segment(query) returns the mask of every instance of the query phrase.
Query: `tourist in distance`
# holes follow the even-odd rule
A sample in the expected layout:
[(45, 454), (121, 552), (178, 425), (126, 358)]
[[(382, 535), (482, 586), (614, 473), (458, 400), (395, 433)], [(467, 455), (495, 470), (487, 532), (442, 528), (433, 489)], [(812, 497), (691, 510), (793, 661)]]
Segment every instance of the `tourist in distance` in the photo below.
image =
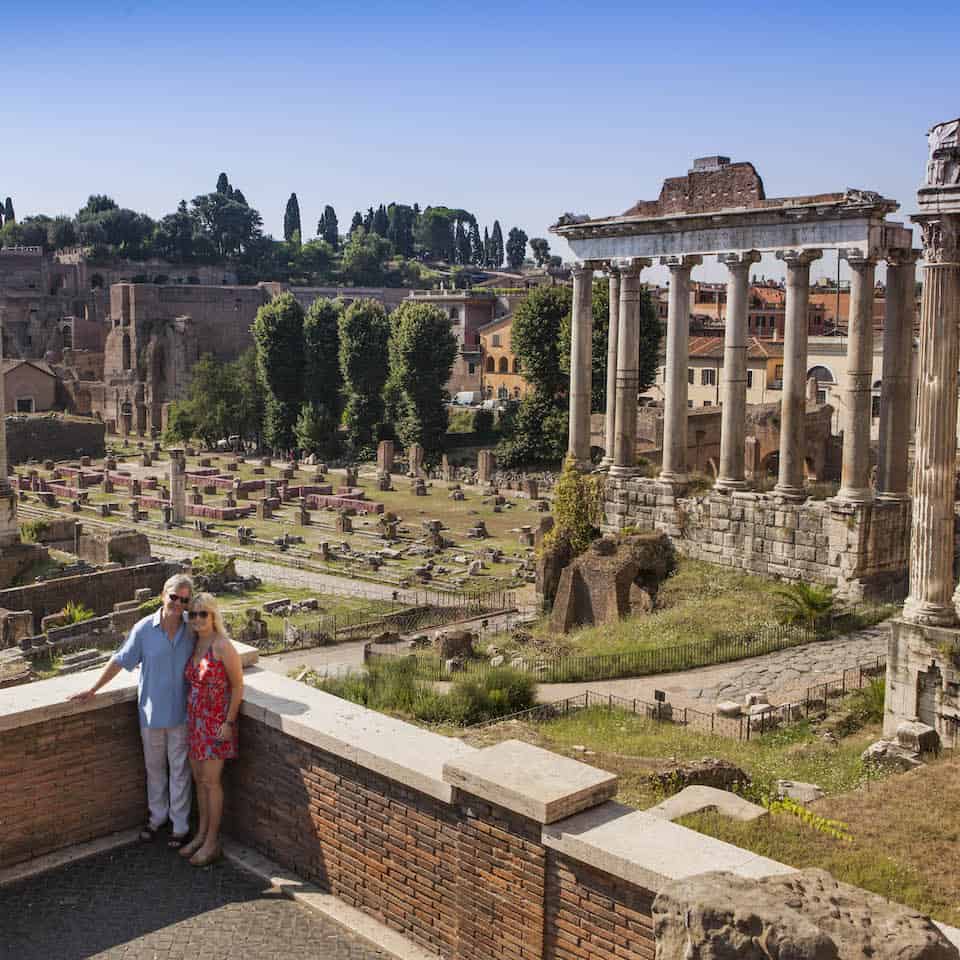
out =
[(121, 648), (115, 653), (91, 688), (69, 698), (78, 701), (89, 701), (123, 669), (130, 671), (140, 666), (138, 686), (138, 706), (145, 761), (149, 817), (140, 834), (141, 841), (152, 841), (161, 827), (169, 820), (172, 828), (167, 844), (173, 848), (181, 848), (188, 841), (191, 800), (187, 734), (187, 687), (183, 677), (193, 649), (192, 636), (186, 624), (186, 610), (192, 596), (193, 582), (186, 574), (174, 574), (163, 586), (161, 608), (135, 624)]
[(225, 760), (236, 758), (238, 751), (237, 721), (243, 696), (243, 673), (241, 659), (227, 634), (218, 605), (210, 593), (199, 593), (192, 602), (188, 617), (196, 638), (192, 656), (187, 662), (184, 673), (189, 689), (187, 703), (187, 720), (190, 762), (196, 786), (199, 815), (198, 827), (193, 840), (181, 848), (180, 853), (196, 866), (205, 866), (221, 856), (219, 833), (223, 807), (222, 773)]

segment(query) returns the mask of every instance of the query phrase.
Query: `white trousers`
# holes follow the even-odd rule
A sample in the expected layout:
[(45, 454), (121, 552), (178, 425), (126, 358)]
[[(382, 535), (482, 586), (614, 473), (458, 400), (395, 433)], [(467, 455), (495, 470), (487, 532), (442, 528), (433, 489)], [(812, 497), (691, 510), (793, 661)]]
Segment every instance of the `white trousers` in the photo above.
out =
[(188, 834), (191, 805), (191, 774), (188, 759), (188, 741), (186, 723), (178, 726), (167, 728), (153, 728), (141, 727), (145, 761), (150, 827), (156, 830), (170, 818), (173, 832), (179, 835)]

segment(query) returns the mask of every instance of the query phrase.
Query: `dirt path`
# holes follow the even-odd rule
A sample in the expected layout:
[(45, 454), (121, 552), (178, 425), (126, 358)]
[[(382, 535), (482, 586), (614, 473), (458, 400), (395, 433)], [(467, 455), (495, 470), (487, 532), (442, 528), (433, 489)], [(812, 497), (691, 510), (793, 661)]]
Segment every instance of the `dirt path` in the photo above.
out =
[(653, 676), (602, 681), (538, 685), (538, 700), (549, 702), (577, 695), (587, 690), (652, 701), (655, 689), (666, 691), (670, 702), (679, 707), (687, 706), (705, 710), (712, 708), (717, 701), (727, 699), (741, 700), (747, 692), (765, 693), (775, 703), (788, 701), (817, 683), (836, 676), (863, 661), (886, 655), (890, 625), (884, 623), (832, 640), (809, 644), (750, 659), (715, 666)]

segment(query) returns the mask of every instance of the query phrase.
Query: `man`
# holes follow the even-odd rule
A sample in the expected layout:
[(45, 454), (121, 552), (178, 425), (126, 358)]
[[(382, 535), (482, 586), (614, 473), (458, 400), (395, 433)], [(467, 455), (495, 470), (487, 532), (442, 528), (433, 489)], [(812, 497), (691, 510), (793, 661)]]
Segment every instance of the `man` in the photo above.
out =
[(192, 580), (186, 574), (176, 574), (167, 580), (163, 588), (161, 609), (140, 620), (132, 629), (120, 650), (113, 656), (94, 685), (70, 698), (81, 702), (90, 700), (123, 669), (130, 671), (139, 665), (138, 704), (146, 772), (149, 819), (139, 837), (144, 841), (153, 840), (160, 827), (171, 820), (170, 847), (180, 847), (188, 839), (191, 790), (186, 721), (186, 689), (184, 670), (193, 650), (193, 637), (186, 624), (185, 614), (192, 595)]

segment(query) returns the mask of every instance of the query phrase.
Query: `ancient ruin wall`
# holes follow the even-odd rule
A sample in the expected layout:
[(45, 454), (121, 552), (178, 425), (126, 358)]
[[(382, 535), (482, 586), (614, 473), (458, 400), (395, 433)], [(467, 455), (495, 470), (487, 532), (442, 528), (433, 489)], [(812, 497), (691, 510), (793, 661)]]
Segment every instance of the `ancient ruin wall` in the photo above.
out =
[(666, 531), (682, 555), (762, 575), (786, 579), (814, 581), (838, 587), (841, 592), (854, 598), (867, 594), (887, 594), (905, 588), (909, 546), (910, 503), (878, 501), (872, 504), (857, 505), (828, 501), (786, 502), (772, 494), (738, 493), (727, 495), (715, 493), (693, 498), (675, 497), (670, 487), (651, 479), (609, 480), (607, 487), (604, 528), (610, 532), (633, 526), (642, 531)]
[(101, 422), (41, 416), (23, 417), (9, 416), (6, 422), (7, 454), (9, 464), (23, 463), (29, 460), (42, 461), (48, 459), (59, 460), (70, 459), (83, 455), (102, 457), (105, 453), (105, 425)]

